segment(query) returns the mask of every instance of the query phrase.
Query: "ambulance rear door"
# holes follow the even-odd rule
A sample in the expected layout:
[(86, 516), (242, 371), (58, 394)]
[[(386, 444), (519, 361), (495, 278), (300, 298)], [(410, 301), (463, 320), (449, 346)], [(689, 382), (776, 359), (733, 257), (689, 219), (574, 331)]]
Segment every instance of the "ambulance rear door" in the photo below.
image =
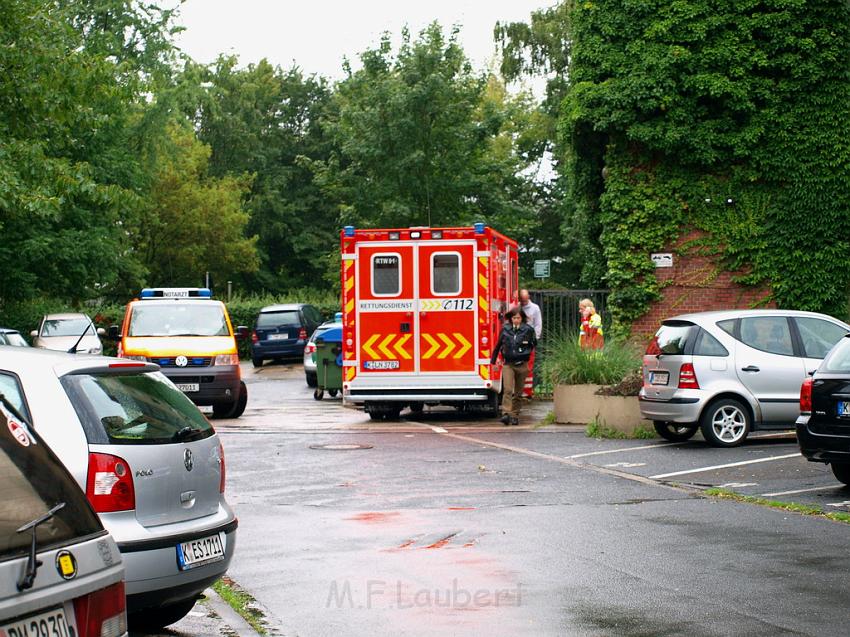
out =
[(477, 339), (477, 262), (474, 241), (439, 241), (419, 243), (417, 261), (419, 266), (418, 285), (419, 310), (418, 333), (419, 370), (421, 374), (476, 373)]
[(362, 242), (357, 245), (356, 259), (357, 269), (357, 344), (358, 375), (390, 377), (401, 374), (413, 374), (416, 370), (414, 329), (415, 311), (415, 287), (416, 281), (415, 244), (395, 242)]

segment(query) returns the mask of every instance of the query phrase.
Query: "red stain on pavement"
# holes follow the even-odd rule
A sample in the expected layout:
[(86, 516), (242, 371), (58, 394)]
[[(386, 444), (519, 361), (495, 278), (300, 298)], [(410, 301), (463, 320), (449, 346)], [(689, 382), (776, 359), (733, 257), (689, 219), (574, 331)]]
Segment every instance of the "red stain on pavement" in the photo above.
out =
[(442, 548), (448, 544), (451, 538), (445, 538), (423, 548), (430, 549), (437, 549)]
[(346, 519), (348, 520), (362, 522), (372, 524), (378, 524), (388, 522), (399, 516), (399, 512), (364, 512)]

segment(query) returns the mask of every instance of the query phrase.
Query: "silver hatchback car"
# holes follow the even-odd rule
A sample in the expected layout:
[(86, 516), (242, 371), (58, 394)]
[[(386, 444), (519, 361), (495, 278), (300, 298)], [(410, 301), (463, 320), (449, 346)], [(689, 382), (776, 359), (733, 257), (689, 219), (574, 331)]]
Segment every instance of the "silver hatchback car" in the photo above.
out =
[(0, 391), (24, 414), (44, 440), (56, 451), (118, 544), (126, 571), (127, 608), (132, 625), (157, 628), (173, 623), (190, 611), (202, 589), (224, 574), (234, 553), (237, 521), (224, 496), (225, 471), (223, 449), (211, 425), (195, 405), (164, 376), (154, 364), (122, 359), (73, 355), (30, 348), (0, 347)]
[(799, 413), (800, 386), (807, 375), (813, 373), (832, 346), (850, 331), (850, 326), (827, 315), (808, 312), (784, 310), (731, 310), (680, 315), (664, 321), (650, 343), (643, 358), (643, 386), (639, 394), (640, 408), (643, 417), (654, 422), (656, 431), (666, 439), (676, 441), (688, 440), (699, 428), (707, 442), (715, 446), (728, 447), (740, 445), (751, 431), (759, 429), (791, 429)]
[(0, 483), (3, 489), (0, 504), (0, 635), (7, 637), (59, 636), (64, 637), (121, 637), (127, 634), (126, 606), (121, 558), (115, 543), (105, 530), (72, 477), (53, 453), (19, 416), (9, 409), (0, 398)]

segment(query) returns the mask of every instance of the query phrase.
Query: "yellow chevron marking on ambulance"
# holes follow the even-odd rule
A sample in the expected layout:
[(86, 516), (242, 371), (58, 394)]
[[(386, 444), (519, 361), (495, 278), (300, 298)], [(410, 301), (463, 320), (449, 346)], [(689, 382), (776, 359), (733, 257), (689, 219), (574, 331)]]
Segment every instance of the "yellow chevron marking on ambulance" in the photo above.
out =
[(486, 277), (482, 274), (479, 274), (478, 280), (480, 286), (486, 289), (488, 285), (488, 281)]
[(354, 259), (346, 259), (344, 262), (344, 270), (348, 270), (353, 267), (354, 263)]
[(346, 292), (349, 292), (354, 286), (354, 279), (355, 278), (351, 277), (346, 280), (345, 287)]
[(389, 334), (383, 340), (377, 348), (386, 356), (386, 360), (390, 360), (393, 359), (393, 353), (386, 347), (391, 343), (395, 336), (394, 334)]
[(454, 350), (456, 346), (454, 342), (449, 339), (447, 335), (442, 333), (438, 333), (438, 337), (445, 343), (446, 349), (438, 355), (438, 359), (444, 359)]
[(362, 348), (371, 358), (375, 359), (379, 359), (379, 354), (372, 349), (371, 348), (374, 343), (380, 336), (380, 334), (375, 334), (369, 338)]
[(480, 295), (479, 300), (479, 305), (485, 312), (489, 310), (489, 304), (486, 298)]
[(453, 333), (454, 338), (461, 344), (461, 348), (454, 356), (455, 359), (460, 359), (472, 346), (470, 342), (466, 340), (462, 334), (458, 333)]
[(347, 314), (353, 311), (354, 307), (354, 299), (350, 299), (346, 305), (345, 310), (346, 314)]
[(479, 374), (483, 379), (488, 380), (489, 380), (490, 376), (490, 372), (488, 367), (484, 365), (480, 365), (482, 366), (479, 366)]
[(479, 261), (482, 266), (487, 267), (488, 265), (488, 261), (489, 257), (485, 257), (481, 256), (483, 257), (479, 257)]
[(355, 368), (351, 367), (350, 367), (346, 369), (346, 379), (347, 381), (351, 381), (354, 377), (355, 373)]
[(412, 358), (405, 349), (403, 349), (404, 344), (411, 338), (411, 334), (406, 334), (399, 339), (394, 346), (394, 350), (404, 359), (408, 360)]
[(436, 351), (440, 348), (440, 344), (428, 334), (424, 333), (422, 335), (424, 339), (428, 342), (431, 347), (422, 357), (424, 359), (428, 359), (432, 357)]
[(442, 307), (442, 301), (438, 300), (421, 300), (421, 311), (439, 311)]

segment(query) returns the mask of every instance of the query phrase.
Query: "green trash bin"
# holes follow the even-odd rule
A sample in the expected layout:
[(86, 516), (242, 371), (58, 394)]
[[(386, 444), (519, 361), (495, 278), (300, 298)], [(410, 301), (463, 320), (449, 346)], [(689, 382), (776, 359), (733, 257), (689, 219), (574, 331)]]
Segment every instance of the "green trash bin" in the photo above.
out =
[(329, 393), (331, 397), (335, 397), (342, 389), (342, 330), (338, 328), (328, 330), (315, 340), (316, 350), (315, 355), (316, 359), (317, 385), (314, 394), (314, 400), (322, 400), (325, 390)]

